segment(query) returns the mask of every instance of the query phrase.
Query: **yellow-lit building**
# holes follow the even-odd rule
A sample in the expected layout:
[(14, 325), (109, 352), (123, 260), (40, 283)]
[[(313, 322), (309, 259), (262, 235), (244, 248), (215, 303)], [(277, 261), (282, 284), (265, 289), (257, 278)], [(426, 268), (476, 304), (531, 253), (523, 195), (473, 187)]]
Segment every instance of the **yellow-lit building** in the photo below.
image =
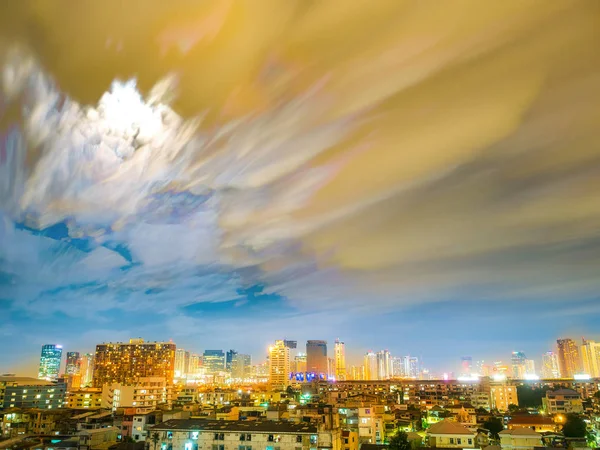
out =
[(125, 385), (135, 385), (140, 378), (151, 377), (163, 377), (168, 384), (173, 384), (174, 372), (174, 364), (176, 348), (175, 344), (170, 342), (157, 342), (147, 343), (142, 339), (132, 339), (127, 343), (106, 343), (97, 345), (94, 360), (93, 386), (100, 389), (106, 384), (118, 383)]
[(600, 344), (594, 341), (584, 340), (581, 349), (581, 354), (584, 372), (592, 378), (600, 378)]
[(346, 369), (345, 344), (338, 339), (335, 340), (334, 347), (335, 369), (336, 372), (335, 375), (336, 380), (345, 380), (347, 376)]
[(284, 389), (289, 385), (290, 369), (290, 351), (283, 340), (277, 340), (274, 345), (269, 348), (269, 382), (272, 389)]
[(574, 375), (581, 372), (581, 359), (578, 348), (574, 340), (569, 338), (557, 340), (557, 350), (560, 374), (562, 378), (573, 378)]
[(555, 391), (547, 391), (545, 396), (542, 400), (544, 410), (549, 414), (583, 413), (584, 409), (582, 399), (578, 392), (571, 389), (560, 389)]
[(90, 388), (88, 389), (74, 390), (67, 393), (65, 400), (65, 407), (71, 409), (93, 409), (102, 407), (102, 389), (98, 388)]
[(105, 384), (102, 389), (102, 407), (114, 410), (120, 407), (148, 407), (155, 408), (162, 404), (169, 405), (172, 403), (173, 391), (173, 385), (169, 383), (162, 377), (146, 377), (138, 379), (137, 383), (133, 385), (127, 385), (120, 383)]
[(507, 411), (510, 404), (518, 405), (518, 398), (516, 386), (512, 384), (504, 382), (499, 383), (490, 384), (490, 396), (491, 408), (501, 411)]

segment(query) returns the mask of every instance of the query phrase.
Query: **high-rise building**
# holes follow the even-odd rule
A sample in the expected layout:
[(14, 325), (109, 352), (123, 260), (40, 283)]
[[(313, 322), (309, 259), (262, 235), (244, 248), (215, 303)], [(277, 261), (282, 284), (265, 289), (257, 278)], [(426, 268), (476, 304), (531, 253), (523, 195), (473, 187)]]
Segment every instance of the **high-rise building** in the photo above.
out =
[(405, 356), (403, 359), (404, 372), (404, 376), (408, 378), (418, 379), (420, 375), (420, 369), (419, 360), (417, 357)]
[(190, 356), (189, 367), (189, 375), (195, 376), (199, 374), (201, 370), (202, 362), (202, 356), (201, 356), (197, 354), (191, 354)]
[(54, 381), (57, 380), (59, 375), (62, 357), (62, 346), (53, 344), (42, 345), (38, 378), (50, 381)]
[(553, 379), (560, 378), (560, 372), (558, 358), (557, 354), (551, 351), (548, 351), (542, 355), (542, 370), (541, 377), (547, 379)]
[(274, 345), (269, 348), (269, 382), (272, 389), (281, 390), (285, 389), (289, 385), (290, 375), (290, 349), (285, 344), (284, 340), (277, 340)]
[(190, 353), (183, 349), (178, 348), (175, 353), (174, 368), (174, 377), (178, 379), (180, 378), (184, 378), (189, 374), (189, 369)]
[(577, 346), (574, 340), (569, 338), (557, 339), (557, 350), (560, 373), (562, 378), (573, 378), (574, 375), (581, 372), (581, 360)]
[(366, 354), (364, 358), (364, 373), (363, 375), (365, 380), (378, 380), (378, 372), (377, 355), (373, 351), (369, 350)]
[(364, 366), (356, 366), (352, 365), (351, 370), (350, 376), (352, 380), (364, 380), (366, 379)]
[(524, 353), (520, 351), (513, 351), (511, 357), (512, 377), (517, 379), (521, 379), (525, 378), (526, 370), (526, 361), (527, 359)]
[(346, 371), (345, 344), (338, 339), (335, 339), (334, 349), (335, 367), (336, 371), (335, 375), (336, 379), (341, 381), (346, 380), (347, 376)]
[(232, 370), (232, 364), (234, 357), (238, 352), (232, 349), (231, 349), (226, 353), (225, 366), (225, 370), (229, 372), (233, 371)]
[(251, 356), (244, 354), (240, 354), (236, 352), (234, 356), (233, 354), (231, 365), (231, 370), (232, 378), (241, 380), (247, 378), (250, 374), (251, 367), (252, 365), (251, 360)]
[(461, 358), (461, 372), (462, 374), (467, 376), (472, 374), (472, 370), (473, 366), (472, 361), (472, 357), (470, 356), (464, 356), (462, 357)]
[(293, 368), (293, 372), (298, 373), (303, 373), (307, 372), (307, 357), (305, 353), (299, 353), (295, 356), (294, 361)]
[(581, 354), (583, 366), (583, 371), (588, 375), (593, 378), (600, 378), (600, 343), (593, 341), (583, 339), (581, 350)]
[(314, 372), (318, 378), (326, 378), (328, 370), (327, 349), (327, 342), (323, 340), (308, 340), (306, 344), (307, 364), (307, 372)]
[(382, 350), (377, 353), (377, 380), (385, 380), (391, 378), (391, 359), (390, 354), (388, 350)]
[(532, 359), (526, 359), (525, 364), (525, 376), (530, 375), (536, 375), (535, 368), (535, 361)]
[(203, 365), (206, 369), (206, 373), (213, 374), (219, 372), (225, 371), (225, 353), (221, 350), (205, 350), (203, 354)]
[(130, 339), (129, 343), (105, 343), (97, 345), (94, 360), (94, 367), (93, 386), (99, 388), (106, 384), (119, 383), (125, 385), (134, 385), (139, 378), (156, 377), (163, 377), (168, 385), (173, 384), (176, 346), (173, 342), (151, 342), (145, 343), (143, 339)]
[(91, 387), (93, 382), (94, 364), (94, 355), (89, 353), (85, 353), (81, 358), (80, 370), (81, 378), (81, 387)]
[(404, 373), (403, 358), (401, 357), (392, 357), (391, 361), (392, 373), (392, 377), (395, 378), (400, 378), (404, 377)]
[(65, 373), (68, 375), (72, 375), (79, 374), (81, 365), (80, 354), (79, 352), (67, 352), (66, 357), (66, 364)]

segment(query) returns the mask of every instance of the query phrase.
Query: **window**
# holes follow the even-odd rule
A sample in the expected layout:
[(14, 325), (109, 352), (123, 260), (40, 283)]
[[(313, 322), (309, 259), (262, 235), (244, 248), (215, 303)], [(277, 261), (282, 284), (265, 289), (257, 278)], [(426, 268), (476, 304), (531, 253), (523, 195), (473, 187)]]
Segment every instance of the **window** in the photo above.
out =
[(274, 435), (268, 435), (268, 442), (274, 442)]
[(221, 444), (222, 445), (217, 446), (219, 447), (218, 450), (224, 450), (225, 448), (225, 446)]
[(219, 433), (215, 433), (214, 436), (214, 440), (218, 440), (219, 438)]
[(214, 444), (212, 446), (212, 450), (218, 450), (218, 445)]
[(454, 438), (450, 438), (450, 444), (454, 444)]
[(173, 437), (173, 432), (171, 431), (167, 431), (167, 439), (172, 439)]
[(246, 441), (249, 441), (253, 440), (250, 438), (252, 437), (251, 434), (246, 434)]
[(198, 440), (199, 436), (199, 431), (193, 431), (192, 433), (191, 431), (190, 439), (194, 440)]
[(468, 440), (468, 444), (471, 445), (472, 445), (473, 441), (470, 437)]
[(312, 445), (316, 445), (318, 441), (318, 436), (316, 435), (311, 435), (310, 440), (310, 444)]
[(302, 435), (297, 435), (296, 438), (296, 442), (298, 443), (302, 443)]
[(460, 444), (458, 445), (462, 444), (462, 442), (461, 438), (457, 438), (457, 444)]
[(243, 441), (245, 441), (245, 436), (247, 435), (243, 434), (240, 434), (240, 439), (238, 440)]
[(220, 433), (218, 437), (219, 440), (224, 440), (224, 433)]

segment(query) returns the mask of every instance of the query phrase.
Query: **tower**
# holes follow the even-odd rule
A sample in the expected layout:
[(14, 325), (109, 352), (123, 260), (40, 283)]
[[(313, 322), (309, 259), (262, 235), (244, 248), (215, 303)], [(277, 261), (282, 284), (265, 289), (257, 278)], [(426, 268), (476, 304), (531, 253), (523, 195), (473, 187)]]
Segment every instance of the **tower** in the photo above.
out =
[(577, 346), (574, 340), (569, 338), (557, 339), (557, 348), (559, 367), (562, 378), (573, 378), (573, 376), (581, 371), (581, 360)]
[(345, 344), (338, 339), (335, 339), (334, 350), (335, 368), (336, 372), (335, 375), (336, 379), (341, 381), (346, 380), (347, 376), (346, 369), (345, 348)]
[(62, 346), (53, 344), (47, 344), (42, 346), (38, 376), (38, 378), (53, 381), (57, 380), (60, 369), (62, 357)]
[(269, 347), (269, 382), (272, 389), (283, 390), (289, 385), (290, 367), (290, 351), (289, 347), (285, 345), (285, 341), (281, 340), (277, 340), (274, 345)]
[(308, 340), (306, 344), (307, 364), (307, 372), (313, 372), (318, 379), (326, 379), (328, 369), (327, 350), (327, 342), (322, 340)]

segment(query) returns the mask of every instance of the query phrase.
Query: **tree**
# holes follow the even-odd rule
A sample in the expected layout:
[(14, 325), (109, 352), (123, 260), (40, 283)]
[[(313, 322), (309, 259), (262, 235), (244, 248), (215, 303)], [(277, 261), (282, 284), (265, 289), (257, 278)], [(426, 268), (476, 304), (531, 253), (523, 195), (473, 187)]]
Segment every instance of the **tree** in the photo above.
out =
[(160, 436), (158, 432), (154, 432), (151, 437), (151, 441), (153, 442), (154, 446), (154, 450), (156, 450), (157, 445), (160, 440)]
[(412, 450), (412, 447), (408, 439), (407, 433), (401, 430), (397, 430), (397, 431), (391, 438), (389, 444), (389, 450)]
[(514, 413), (518, 411), (520, 409), (518, 405), (513, 404), (509, 404), (508, 407), (509, 414), (510, 413)]
[(581, 438), (586, 437), (587, 427), (585, 422), (579, 415), (575, 414), (567, 414), (566, 422), (563, 427), (562, 431), (565, 437), (574, 438)]
[(504, 428), (503, 421), (499, 418), (491, 418), (484, 422), (483, 427), (489, 431), (492, 438), (497, 440), (499, 438), (499, 434)]

